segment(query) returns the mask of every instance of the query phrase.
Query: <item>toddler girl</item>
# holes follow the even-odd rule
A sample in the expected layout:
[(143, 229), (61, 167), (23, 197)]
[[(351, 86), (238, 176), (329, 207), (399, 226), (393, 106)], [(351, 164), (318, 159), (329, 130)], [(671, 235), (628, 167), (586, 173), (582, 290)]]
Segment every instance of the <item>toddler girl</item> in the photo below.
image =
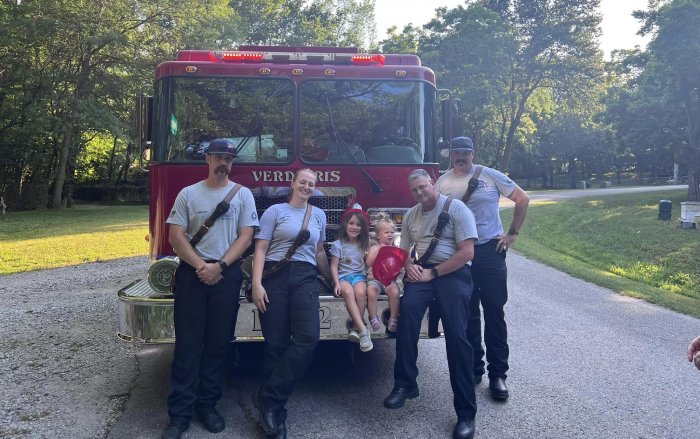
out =
[(390, 315), (387, 326), (387, 332), (391, 335), (395, 335), (398, 323), (399, 301), (400, 294), (398, 284), (394, 281), (386, 287), (371, 275), (371, 268), (381, 247), (394, 245), (395, 225), (388, 214), (381, 212), (378, 215), (374, 225), (376, 239), (378, 243), (370, 248), (366, 259), (366, 263), (369, 270), (367, 289), (368, 299), (367, 307), (370, 318), (370, 324), (375, 332), (380, 328), (380, 321), (377, 315), (378, 295), (383, 291), (388, 295)]

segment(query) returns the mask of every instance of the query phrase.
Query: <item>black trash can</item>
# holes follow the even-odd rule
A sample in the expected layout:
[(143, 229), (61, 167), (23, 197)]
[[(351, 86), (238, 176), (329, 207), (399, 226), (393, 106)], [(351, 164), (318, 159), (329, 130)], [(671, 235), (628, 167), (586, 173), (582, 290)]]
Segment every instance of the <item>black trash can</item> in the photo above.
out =
[(672, 202), (669, 200), (660, 200), (659, 205), (658, 219), (661, 220), (671, 220), (672, 210)]

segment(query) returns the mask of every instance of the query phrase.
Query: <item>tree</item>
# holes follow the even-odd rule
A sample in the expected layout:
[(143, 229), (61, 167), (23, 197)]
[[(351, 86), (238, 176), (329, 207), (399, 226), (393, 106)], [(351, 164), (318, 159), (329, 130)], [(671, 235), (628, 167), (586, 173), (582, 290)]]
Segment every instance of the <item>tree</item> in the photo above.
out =
[(697, 25), (700, 20), (700, 3), (694, 0), (672, 0), (647, 13), (637, 12), (635, 16), (646, 20), (643, 32), (653, 32), (654, 36), (648, 47), (648, 61), (639, 79), (646, 92), (655, 92), (654, 98), (672, 113), (678, 112), (683, 116), (685, 140), (682, 146), (682, 156), (688, 167), (688, 201), (700, 201), (700, 29)]
[(366, 48), (372, 45), (376, 36), (374, 16), (374, 0), (231, 0), (230, 5), (241, 17), (240, 25), (245, 36), (245, 44), (278, 45), (352, 46)]
[(395, 25), (387, 29), (387, 39), (383, 40), (379, 43), (380, 51), (383, 53), (394, 53), (417, 54), (420, 48), (420, 40), (425, 37), (425, 32), (420, 28), (410, 23), (404, 26), (403, 30), (400, 33)]
[[(130, 144), (131, 104), (129, 97), (135, 95), (143, 85), (151, 82), (153, 67), (164, 59), (171, 58), (178, 49), (194, 46), (229, 47), (236, 34), (233, 27), (234, 15), (226, 0), (207, 0), (193, 3), (182, 0), (123, 0), (105, 1), (69, 0), (58, 2), (24, 0), (0, 3), (0, 20), (3, 25), (0, 34), (0, 59), (8, 69), (0, 71), (1, 94), (0, 129), (0, 150), (7, 159), (0, 164), (0, 175), (11, 177), (0, 179), (0, 191), (7, 192), (23, 207), (38, 207), (36, 199), (52, 182), (52, 205), (59, 208), (66, 200), (65, 183), (72, 180), (77, 158), (85, 145), (85, 133), (108, 133)], [(124, 165), (127, 170), (131, 159), (128, 148)]]
[(515, 0), (509, 1), (481, 0), (450, 10), (438, 8), (437, 17), (426, 26), (430, 34), (424, 41), (422, 49), (424, 56), (438, 63), (439, 76), (461, 88), (467, 112), (467, 122), (478, 143), (482, 134), (495, 133), (493, 163), (503, 171), (508, 171), (511, 152), (518, 139), (518, 131), (528, 111), (528, 103), (537, 90), (545, 88), (553, 90), (558, 100), (584, 91), (602, 77), (602, 55), (594, 38), (599, 34), (600, 15), (596, 12), (599, 0)]
[(636, 50), (617, 52), (608, 66), (608, 88), (604, 100), (605, 110), (601, 112), (601, 120), (612, 128), (614, 142), (616, 146), (618, 159), (617, 168), (625, 168), (642, 173), (650, 173), (654, 176), (670, 176), (674, 162), (679, 162), (680, 146), (684, 142), (683, 116), (678, 108), (669, 107), (664, 99), (658, 97), (663, 94), (655, 82), (646, 80), (642, 74), (649, 61), (648, 53)]

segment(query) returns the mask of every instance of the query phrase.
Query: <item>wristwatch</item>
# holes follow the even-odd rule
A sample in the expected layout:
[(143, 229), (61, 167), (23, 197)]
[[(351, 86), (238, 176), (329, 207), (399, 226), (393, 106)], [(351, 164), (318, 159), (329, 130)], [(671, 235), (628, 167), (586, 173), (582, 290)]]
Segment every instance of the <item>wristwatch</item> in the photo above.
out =
[(511, 227), (508, 231), (507, 234), (510, 235), (518, 235), (518, 231), (515, 230), (515, 229)]
[(439, 273), (436, 267), (432, 267), (430, 270), (434, 278), (438, 278), (439, 277)]
[(220, 265), (222, 272), (228, 267), (228, 264), (222, 259), (218, 261), (219, 266)]

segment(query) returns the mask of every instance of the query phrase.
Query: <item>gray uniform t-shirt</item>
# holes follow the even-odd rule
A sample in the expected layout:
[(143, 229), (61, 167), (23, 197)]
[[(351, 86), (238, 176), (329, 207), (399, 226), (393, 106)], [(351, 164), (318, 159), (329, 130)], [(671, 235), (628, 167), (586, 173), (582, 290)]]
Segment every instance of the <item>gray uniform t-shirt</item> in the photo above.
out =
[[(287, 203), (280, 203), (269, 207), (260, 218), (260, 229), (255, 235), (256, 239), (270, 240), (270, 244), (266, 256), (265, 261), (281, 261), (293, 243), (302, 227), (307, 207), (297, 208)], [(325, 241), (326, 230), (326, 216), (324, 211), (314, 206), (312, 210), (308, 227), (311, 236), (304, 244), (300, 246), (292, 256), (291, 260), (306, 262), (316, 265), (316, 252), (319, 241)]]
[[(442, 233), (441, 237), (427, 263), (438, 264), (448, 260), (457, 250), (457, 243), (469, 239), (477, 240), (477, 230), (473, 213), (459, 200), (453, 198), (448, 211), (450, 218)], [(421, 203), (413, 207), (405, 215), (402, 224), (400, 247), (408, 251), (416, 243), (416, 253), (419, 258), (424, 254), (432, 239), (439, 215), (442, 210), (447, 199), (445, 195), (440, 195), (436, 206), (428, 212), (423, 212)]]
[(338, 271), (340, 277), (350, 274), (366, 274), (366, 267), (364, 261), (364, 255), (359, 246), (351, 243), (337, 240), (332, 243), (330, 251), (331, 255), (337, 257), (339, 260), (339, 266)]
[[(501, 195), (508, 197), (518, 186), (508, 177), (499, 171), (484, 166), (478, 179), (479, 185), (470, 197), (467, 206), (475, 216), (479, 239), (477, 244), (482, 244), (503, 234), (504, 232), (499, 213), (499, 200)], [(449, 170), (436, 181), (436, 188), (441, 194), (461, 199), (466, 192), (468, 183), (477, 167), (472, 165), (472, 172), (468, 176), (459, 177), (454, 175), (453, 170)]]
[[(254, 198), (250, 190), (242, 186), (231, 201), (229, 210), (215, 221), (213, 225), (194, 249), (200, 257), (206, 260), (220, 260), (238, 236), (238, 230), (242, 227), (258, 227), (258, 218)], [(222, 201), (235, 184), (231, 181), (226, 187), (213, 189), (207, 186), (205, 180), (183, 188), (178, 195), (166, 223), (182, 226), (186, 229), (186, 236), (189, 241), (197, 232), (201, 226), (214, 210), (217, 204)]]

